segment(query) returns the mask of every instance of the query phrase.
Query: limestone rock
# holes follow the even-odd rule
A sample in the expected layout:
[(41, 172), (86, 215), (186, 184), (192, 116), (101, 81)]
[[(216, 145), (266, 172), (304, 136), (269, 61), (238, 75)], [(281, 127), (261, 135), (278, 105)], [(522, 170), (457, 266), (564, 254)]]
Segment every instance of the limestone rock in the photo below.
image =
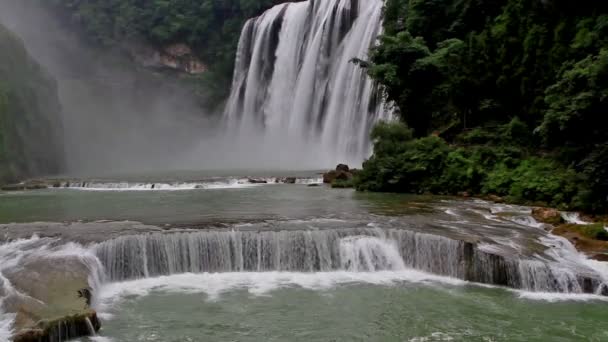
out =
[(563, 223), (563, 219), (559, 210), (551, 208), (540, 207), (536, 207), (532, 209), (532, 215), (537, 221), (549, 224), (555, 225)]

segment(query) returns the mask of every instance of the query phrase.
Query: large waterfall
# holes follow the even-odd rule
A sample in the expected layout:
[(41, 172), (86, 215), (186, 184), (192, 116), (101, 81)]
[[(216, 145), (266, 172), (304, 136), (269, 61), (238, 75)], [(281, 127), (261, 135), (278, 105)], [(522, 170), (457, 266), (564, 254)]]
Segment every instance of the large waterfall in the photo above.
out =
[(294, 166), (317, 168), (332, 165), (339, 161), (359, 165), (370, 152), (369, 133), (373, 124), (390, 116), (371, 81), (363, 70), (350, 62), (354, 58), (365, 58), (381, 30), (383, 0), (311, 0), (303, 2), (282, 4), (247, 22), (242, 32), (238, 49), (232, 91), (225, 115), (229, 131), (233, 133), (244, 150), (261, 156), (270, 164), (276, 161), (291, 162)]

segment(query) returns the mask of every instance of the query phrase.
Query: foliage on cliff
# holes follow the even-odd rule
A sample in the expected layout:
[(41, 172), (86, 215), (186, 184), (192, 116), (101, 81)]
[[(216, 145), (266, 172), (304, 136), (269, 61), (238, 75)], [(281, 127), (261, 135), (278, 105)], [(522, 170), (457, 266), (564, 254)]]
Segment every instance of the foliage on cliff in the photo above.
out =
[[(597, 211), (608, 209), (608, 132), (604, 124), (608, 110), (608, 2), (585, 0), (576, 2), (557, 0), (387, 0), (385, 10), (385, 32), (366, 66), (370, 75), (383, 86), (386, 97), (398, 106), (402, 120), (411, 129), (412, 139), (395, 140), (375, 131), (376, 153), (367, 163), (359, 187), (363, 189), (389, 191), (426, 191), (448, 193), (467, 191), (505, 195), (519, 201), (542, 201), (549, 204)], [(384, 144), (388, 139), (405, 151), (387, 155), (378, 146)]]
[(61, 129), (59, 123), (60, 107), (55, 83), (36, 62), (31, 59), (20, 40), (0, 24), (0, 183), (41, 174), (58, 172), (62, 166), (61, 157)]
[(226, 0), (222, 1), (210, 0), (193, 1), (189, 0), (158, 0), (150, 1), (128, 0), (37, 0), (49, 4), (61, 14), (66, 16), (85, 30), (87, 37), (101, 45), (113, 47), (139, 40), (157, 47), (173, 43), (185, 43), (192, 47), (195, 54), (209, 67), (207, 72), (197, 78), (198, 84), (208, 92), (212, 90), (217, 91), (213, 99), (220, 99), (226, 96), (229, 89), (240, 32), (246, 20), (261, 14), (265, 10), (279, 3), (289, 2), (291, 0)]

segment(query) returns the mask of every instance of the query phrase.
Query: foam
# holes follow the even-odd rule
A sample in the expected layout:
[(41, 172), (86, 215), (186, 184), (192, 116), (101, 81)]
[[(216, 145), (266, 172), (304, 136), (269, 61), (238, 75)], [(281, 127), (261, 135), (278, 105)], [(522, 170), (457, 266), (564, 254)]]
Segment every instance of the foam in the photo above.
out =
[[(9, 341), (11, 336), (12, 336), (13, 330), (12, 332), (12, 327), (15, 316), (14, 314), (3, 313), (0, 308), (0, 341)], [(0, 300), (0, 307), (1, 307), (2, 303)]]
[(561, 217), (568, 223), (572, 224), (587, 225), (591, 223), (585, 221), (580, 218), (580, 214), (575, 212), (561, 212)]
[(536, 292), (524, 291), (512, 290), (517, 293), (519, 298), (531, 300), (543, 301), (552, 302), (575, 301), (601, 301), (608, 302), (608, 297), (592, 294), (584, 294), (564, 293), (542, 292)]
[[(263, 185), (268, 185), (285, 183), (285, 179), (273, 177), (256, 178), (229, 178), (218, 180), (213, 180), (186, 182), (132, 182), (120, 181), (116, 182), (106, 181), (79, 181), (63, 182), (55, 189), (65, 189), (87, 191), (176, 191), (199, 190), (234, 189), (255, 187)], [(314, 184), (318, 184), (323, 182), (322, 178), (297, 178), (295, 183), (301, 185)], [(257, 181), (260, 183), (252, 182), (251, 180)]]
[(127, 297), (143, 297), (154, 291), (159, 291), (173, 293), (202, 293), (207, 295), (212, 299), (217, 299), (224, 293), (235, 290), (244, 289), (253, 295), (265, 295), (273, 291), (284, 288), (299, 288), (311, 290), (325, 290), (345, 285), (356, 284), (368, 284), (382, 286), (393, 286), (402, 282), (417, 283), (439, 283), (453, 285), (462, 285), (467, 282), (453, 278), (438, 276), (414, 270), (403, 270), (401, 271), (354, 272), (343, 271), (309, 273), (289, 272), (246, 272), (193, 274), (189, 273), (108, 284), (102, 287), (99, 292), (99, 308), (102, 313), (114, 304)]

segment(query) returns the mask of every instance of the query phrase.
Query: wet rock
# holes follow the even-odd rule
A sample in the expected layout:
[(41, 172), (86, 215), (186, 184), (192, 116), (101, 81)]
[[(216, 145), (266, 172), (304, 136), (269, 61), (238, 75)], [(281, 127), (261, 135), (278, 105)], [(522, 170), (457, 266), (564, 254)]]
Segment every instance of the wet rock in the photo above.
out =
[(296, 177), (288, 177), (284, 179), (283, 183), (288, 184), (296, 184)]
[(248, 178), (248, 182), (252, 184), (266, 184), (268, 183), (267, 180), (261, 179), (256, 179), (250, 178), (249, 180)]
[(339, 164), (336, 169), (323, 174), (323, 183), (332, 184), (337, 181), (341, 181), (343, 182), (352, 180), (354, 174), (347, 165), (343, 164)]
[(489, 195), (487, 195), (486, 198), (488, 200), (497, 203), (503, 203), (506, 201), (501, 197), (497, 195), (491, 194)]
[(544, 223), (555, 225), (563, 223), (563, 219), (559, 210), (551, 208), (540, 207), (536, 207), (532, 209), (532, 216), (538, 221)]
[(313, 183), (311, 184), (306, 185), (309, 187), (319, 187), (320, 185), (321, 184)]
[(348, 165), (342, 164), (338, 164), (335, 170), (339, 172), (343, 172), (348, 173), (350, 172), (350, 169)]
[(337, 172), (333, 170), (323, 174), (323, 182), (327, 184), (329, 184), (333, 182), (336, 178)]
[[(89, 320), (95, 331), (99, 329), (100, 325), (95, 311), (88, 308), (93, 295), (88, 281), (92, 271), (95, 259), (83, 255), (66, 253), (62, 252), (56, 254), (30, 255), (21, 262), (18, 267), (5, 269), (3, 273), (15, 290), (28, 296), (16, 294), (9, 296), (4, 304), (4, 310), (16, 314), (14, 325), (14, 342), (42, 341), (60, 341), (59, 336), (64, 339), (90, 335)], [(86, 294), (82, 289), (87, 289)]]
[(94, 332), (99, 331), (101, 325), (96, 313), (94, 310), (87, 310), (84, 312), (52, 320), (43, 320), (38, 322), (35, 328), (24, 329), (15, 334), (13, 338), (14, 342), (62, 341), (83, 336), (90, 336)]

